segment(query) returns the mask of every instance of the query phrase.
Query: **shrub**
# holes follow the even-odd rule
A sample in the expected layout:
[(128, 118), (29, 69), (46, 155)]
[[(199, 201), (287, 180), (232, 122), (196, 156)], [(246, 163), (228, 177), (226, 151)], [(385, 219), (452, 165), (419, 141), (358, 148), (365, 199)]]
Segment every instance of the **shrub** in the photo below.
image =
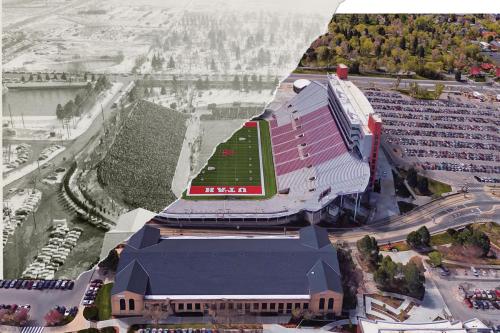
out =
[(83, 312), (83, 315), (85, 319), (93, 321), (98, 320), (98, 308), (94, 306), (85, 307), (85, 308)]

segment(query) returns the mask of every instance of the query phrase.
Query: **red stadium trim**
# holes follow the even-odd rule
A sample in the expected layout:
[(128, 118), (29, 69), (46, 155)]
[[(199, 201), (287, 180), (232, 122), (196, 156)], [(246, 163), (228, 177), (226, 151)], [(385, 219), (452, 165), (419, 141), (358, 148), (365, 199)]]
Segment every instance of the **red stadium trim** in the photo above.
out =
[(262, 187), (263, 186), (257, 185), (255, 186), (190, 186), (189, 189), (188, 195), (193, 195), (216, 196), (223, 196), (254, 195), (264, 195)]

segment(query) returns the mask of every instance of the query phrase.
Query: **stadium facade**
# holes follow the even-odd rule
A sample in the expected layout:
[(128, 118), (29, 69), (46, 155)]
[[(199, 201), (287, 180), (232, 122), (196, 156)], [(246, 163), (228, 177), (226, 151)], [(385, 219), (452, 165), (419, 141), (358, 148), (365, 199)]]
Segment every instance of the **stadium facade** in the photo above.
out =
[(218, 316), (225, 315), (291, 314), (294, 309), (306, 310), (316, 315), (341, 314), (343, 298), (340, 270), (336, 250), (331, 243), (326, 230), (316, 226), (311, 226), (301, 229), (298, 237), (285, 236), (249, 237), (161, 237), (159, 229), (146, 225), (130, 238), (121, 252), (115, 280), (111, 293), (112, 314), (117, 316), (143, 315), (144, 309), (157, 304), (172, 314), (193, 314)]
[(335, 216), (344, 197), (349, 196), (355, 198), (354, 211), (358, 209), (360, 203), (359, 196), (372, 186), (375, 174), (380, 142), (381, 120), (379, 115), (374, 113), (373, 109), (361, 90), (349, 81), (340, 79), (338, 75), (328, 75), (326, 84), (316, 81), (303, 80), (294, 86), (295, 95), (275, 109), (267, 109), (260, 118), (269, 123), (277, 193), (265, 199), (220, 197), (207, 200), (203, 198), (181, 198), (172, 204), (154, 218), (155, 222), (168, 224), (174, 226), (267, 226), (284, 225), (303, 219), (313, 224), (320, 222), (328, 215)]

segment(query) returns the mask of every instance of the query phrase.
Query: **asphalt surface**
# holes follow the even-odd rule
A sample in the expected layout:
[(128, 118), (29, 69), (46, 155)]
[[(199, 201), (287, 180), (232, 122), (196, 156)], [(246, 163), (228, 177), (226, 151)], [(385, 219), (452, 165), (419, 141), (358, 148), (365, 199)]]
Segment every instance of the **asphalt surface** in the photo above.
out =
[(439, 290), (454, 319), (464, 321), (473, 318), (477, 318), (485, 322), (490, 322), (495, 325), (500, 325), (500, 310), (496, 309), (480, 310), (482, 309), (472, 309), (468, 308), (459, 293), (458, 288), (460, 284), (466, 282), (470, 285), (472, 290), (477, 289), (494, 289), (500, 286), (500, 280), (495, 282), (491, 281), (483, 281), (479, 280), (475, 281), (464, 281), (440, 277), (438, 273), (433, 272), (433, 279)]
[(31, 308), (29, 314), (30, 318), (29, 325), (35, 326), (45, 324), (44, 316), (57, 305), (68, 307), (79, 306), (81, 303), (87, 287), (92, 278), (94, 272), (93, 270), (82, 273), (75, 283), (73, 290), (63, 290), (51, 289), (43, 290), (11, 289), (0, 289), (0, 304), (16, 304), (21, 305), (30, 304)]

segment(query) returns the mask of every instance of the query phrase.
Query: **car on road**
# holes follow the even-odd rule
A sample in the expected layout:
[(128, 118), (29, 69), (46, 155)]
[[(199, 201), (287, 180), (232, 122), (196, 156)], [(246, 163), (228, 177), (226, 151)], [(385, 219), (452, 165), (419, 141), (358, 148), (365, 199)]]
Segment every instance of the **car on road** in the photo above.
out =
[(474, 276), (479, 277), (479, 274), (475, 267), (471, 266), (471, 270)]

